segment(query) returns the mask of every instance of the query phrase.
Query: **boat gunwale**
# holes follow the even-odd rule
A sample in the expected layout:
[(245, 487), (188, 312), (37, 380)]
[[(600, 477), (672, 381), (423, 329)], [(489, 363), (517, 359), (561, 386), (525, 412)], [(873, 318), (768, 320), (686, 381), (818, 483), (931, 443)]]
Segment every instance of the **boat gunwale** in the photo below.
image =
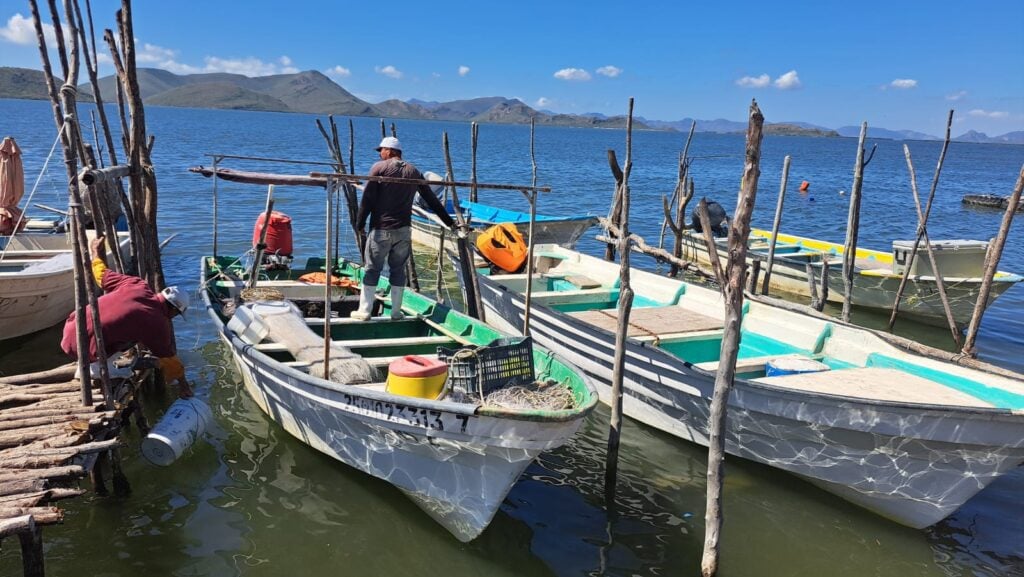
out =
[[(586, 401), (571, 409), (549, 410), (499, 408), (482, 405), (420, 398), (389, 393), (351, 384), (339, 383), (311, 375), (277, 360), (242, 340), (227, 328), (227, 323), (220, 316), (211, 300), (211, 288), (202, 290), (203, 301), (209, 315), (217, 325), (222, 336), (226, 337), (233, 351), (252, 358), (262, 364), (269, 365), (302, 382), (318, 388), (352, 395), (375, 401), (396, 403), (419, 409), (438, 410), (461, 415), (502, 418), (533, 422), (548, 422), (555, 423), (568, 422), (583, 418), (595, 408), (599, 401), (599, 396), (591, 380), (580, 370), (551, 351), (544, 349), (545, 353), (578, 376), (587, 397)], [(202, 259), (201, 276), (204, 283), (209, 276), (208, 256)]]
[[(970, 407), (966, 406), (876, 399), (824, 392), (799, 390), (745, 378), (736, 377), (733, 385), (780, 393), (793, 397), (831, 399), (853, 404), (865, 404), (873, 407), (888, 406), (906, 409), (925, 410), (948, 414), (951, 413), (1017, 417), (1024, 416), (1024, 409), (1014, 409), (1006, 407)], [(670, 364), (680, 364), (713, 382), (717, 372), (701, 368), (653, 344), (633, 338), (627, 338), (627, 343), (653, 352), (669, 360)], [(580, 320), (565, 312), (534, 302), (530, 307), (536, 307), (566, 324), (583, 325), (591, 329), (613, 335), (612, 331)], [(491, 284), (495, 289), (511, 294), (518, 308), (522, 310), (525, 305), (525, 298), (522, 292), (510, 289), (496, 281), (497, 277), (481, 275), (481, 283)], [(912, 358), (919, 358), (946, 363), (951, 363), (945, 360), (924, 355), (912, 351), (898, 350)], [(858, 330), (867, 331), (877, 337), (872, 329), (857, 326), (835, 319), (836, 324)], [(1014, 380), (1024, 383), (1024, 375), (1011, 376), (993, 374), (993, 376)], [(810, 316), (796, 311), (787, 311), (799, 315)], [(960, 367), (972, 370), (984, 371), (967, 367)]]

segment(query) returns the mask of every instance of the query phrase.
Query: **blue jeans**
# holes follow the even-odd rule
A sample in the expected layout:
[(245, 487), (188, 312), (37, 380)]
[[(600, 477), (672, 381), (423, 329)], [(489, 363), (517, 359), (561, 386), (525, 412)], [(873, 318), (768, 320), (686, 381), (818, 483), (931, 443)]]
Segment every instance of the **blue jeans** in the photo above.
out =
[(364, 285), (376, 286), (386, 262), (389, 269), (389, 279), (391, 286), (402, 287), (406, 286), (406, 264), (411, 255), (411, 227), (403, 227), (398, 229), (372, 229), (367, 238), (364, 254), (365, 272), (363, 281)]

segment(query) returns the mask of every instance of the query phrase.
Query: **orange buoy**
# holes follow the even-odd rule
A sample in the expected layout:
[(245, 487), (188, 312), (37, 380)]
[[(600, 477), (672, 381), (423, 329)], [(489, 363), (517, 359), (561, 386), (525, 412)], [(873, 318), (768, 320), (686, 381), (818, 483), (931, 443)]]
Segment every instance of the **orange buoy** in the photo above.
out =
[(805, 180), (800, 184), (799, 189), (800, 192), (807, 192), (810, 184), (809, 182)]

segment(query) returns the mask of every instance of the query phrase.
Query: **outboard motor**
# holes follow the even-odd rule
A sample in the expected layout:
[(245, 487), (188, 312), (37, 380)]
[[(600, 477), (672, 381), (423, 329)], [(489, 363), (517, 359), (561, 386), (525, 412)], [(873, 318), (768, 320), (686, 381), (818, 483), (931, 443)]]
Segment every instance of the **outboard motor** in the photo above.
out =
[[(440, 184), (433, 184), (428, 186), (439, 200), (443, 197), (444, 190), (444, 186)], [(430, 181), (442, 182), (443, 178), (439, 175), (433, 172), (427, 172), (423, 173), (424, 179)], [(415, 196), (415, 204), (420, 207), (426, 210), (431, 210), (429, 205), (421, 197), (418, 191)]]
[[(705, 196), (709, 223), (711, 227), (711, 232), (714, 237), (725, 237), (728, 233), (728, 217), (723, 207), (718, 203), (714, 201), (707, 201)], [(703, 232), (699, 213), (700, 205), (698, 204), (691, 214), (691, 228), (699, 233)]]

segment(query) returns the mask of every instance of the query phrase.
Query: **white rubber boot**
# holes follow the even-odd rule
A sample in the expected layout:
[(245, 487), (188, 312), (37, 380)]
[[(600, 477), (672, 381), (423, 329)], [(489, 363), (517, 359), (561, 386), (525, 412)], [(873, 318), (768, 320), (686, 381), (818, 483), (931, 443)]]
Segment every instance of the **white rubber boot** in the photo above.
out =
[(358, 320), (367, 320), (371, 317), (374, 303), (376, 287), (375, 285), (366, 285), (364, 284), (361, 291), (359, 308), (351, 313), (351, 318)]
[(403, 300), (405, 287), (401, 287), (391, 286), (391, 318), (394, 320), (400, 320), (405, 316), (401, 309)]

